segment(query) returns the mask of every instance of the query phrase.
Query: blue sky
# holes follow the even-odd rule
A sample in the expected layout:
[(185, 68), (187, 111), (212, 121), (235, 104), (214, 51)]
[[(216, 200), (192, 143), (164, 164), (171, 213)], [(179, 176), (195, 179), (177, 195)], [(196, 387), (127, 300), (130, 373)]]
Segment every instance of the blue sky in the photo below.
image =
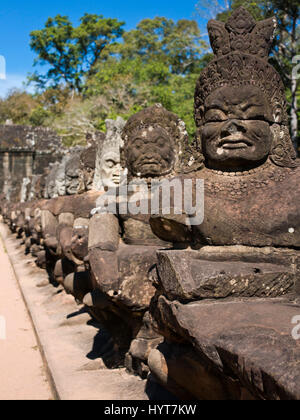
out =
[(0, 32), (1, 36), (0, 55), (4, 56), (6, 61), (6, 80), (1, 80), (1, 67), (0, 71), (0, 96), (5, 95), (9, 89), (15, 86), (20, 87), (25, 79), (27, 74), (32, 71), (34, 56), (29, 47), (29, 35), (30, 31), (43, 28), (46, 21), (49, 16), (53, 17), (57, 14), (68, 15), (73, 23), (77, 24), (78, 20), (85, 12), (102, 14), (106, 17), (114, 17), (126, 22), (125, 30), (134, 28), (139, 21), (147, 17), (163, 16), (177, 20), (183, 18), (196, 19), (200, 25), (204, 27), (205, 22), (195, 15), (195, 5), (197, 0), (130, 0), (86, 0), (82, 1), (76, 0), (53, 0), (49, 1), (25, 0), (9, 0), (2, 3), (0, 7)]

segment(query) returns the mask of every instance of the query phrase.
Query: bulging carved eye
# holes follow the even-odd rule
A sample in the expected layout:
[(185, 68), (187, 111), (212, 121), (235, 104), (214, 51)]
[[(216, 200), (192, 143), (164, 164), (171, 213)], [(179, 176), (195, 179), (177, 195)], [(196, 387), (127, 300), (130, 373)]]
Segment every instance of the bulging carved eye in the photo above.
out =
[(116, 163), (112, 160), (107, 160), (106, 162), (106, 166), (110, 168), (112, 168), (115, 164)]
[(208, 110), (205, 114), (204, 121), (207, 122), (220, 122), (225, 121), (228, 119), (225, 114), (221, 110), (217, 110), (211, 109), (212, 110)]

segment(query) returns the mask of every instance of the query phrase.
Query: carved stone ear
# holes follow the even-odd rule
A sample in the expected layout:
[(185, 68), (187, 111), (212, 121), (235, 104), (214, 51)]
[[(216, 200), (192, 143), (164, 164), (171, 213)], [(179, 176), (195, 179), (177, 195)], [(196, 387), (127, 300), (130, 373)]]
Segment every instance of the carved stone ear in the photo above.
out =
[(195, 108), (195, 113), (194, 118), (195, 116), (195, 122), (197, 127), (201, 127), (204, 123), (204, 105), (200, 105)]
[(271, 151), (270, 156), (271, 161), (276, 165), (282, 167), (286, 167), (293, 168), (299, 166), (296, 157), (296, 153), (291, 140), (289, 130), (287, 126), (283, 126), (278, 124), (272, 124), (271, 129), (273, 136), (273, 142)]
[(204, 118), (205, 112), (204, 105), (201, 105), (199, 108), (199, 117), (202, 121), (203, 124), (204, 122)]
[(229, 34), (225, 27), (225, 24), (221, 22), (214, 20), (210, 20), (208, 23), (207, 27), (210, 39), (210, 42), (215, 55), (218, 57), (229, 53), (230, 51), (230, 43)]

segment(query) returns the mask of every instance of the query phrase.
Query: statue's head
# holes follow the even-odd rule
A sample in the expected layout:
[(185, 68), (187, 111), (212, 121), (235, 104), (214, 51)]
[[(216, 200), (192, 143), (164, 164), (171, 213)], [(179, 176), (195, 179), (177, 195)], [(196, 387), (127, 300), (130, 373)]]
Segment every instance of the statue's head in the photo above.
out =
[(105, 134), (98, 131), (91, 134), (89, 132), (86, 137), (87, 142), (87, 146), (80, 155), (79, 181), (78, 184), (78, 193), (80, 194), (89, 191), (93, 188), (93, 183), (95, 171), (96, 161), (96, 154), (99, 142), (101, 145), (105, 139)]
[(93, 189), (100, 191), (110, 188), (115, 188), (119, 186), (121, 177), (120, 148), (123, 142), (122, 143), (121, 133), (126, 122), (120, 116), (116, 120), (106, 120), (106, 132), (105, 139), (97, 145), (96, 164), (95, 173), (93, 183)]
[(45, 198), (49, 198), (47, 195), (47, 179), (50, 171), (49, 167), (47, 168), (45, 168), (43, 174), (38, 176), (37, 175), (37, 180), (35, 185), (34, 188), (34, 198), (39, 199)]
[(147, 108), (132, 116), (126, 124), (122, 134), (124, 142), (124, 146), (122, 152), (123, 164), (128, 170), (129, 176), (138, 177), (156, 177), (168, 175), (179, 168), (180, 157), (183, 153), (184, 145), (188, 142), (188, 138), (184, 123), (174, 114), (166, 110), (159, 104), (154, 106)]
[(100, 174), (103, 184), (105, 188), (117, 186), (120, 184), (121, 171), (120, 156), (120, 152), (111, 150), (103, 154), (101, 160), (101, 165)]
[(287, 127), (288, 122), (284, 87), (279, 75), (267, 61), (269, 50), (271, 46), (276, 22), (274, 18), (256, 23), (252, 17), (242, 6), (234, 12), (226, 24), (216, 21), (209, 21), (208, 28), (211, 43), (216, 57), (202, 73), (197, 84), (195, 95), (195, 119), (207, 166), (217, 169), (224, 170), (240, 171), (259, 166), (269, 158), (275, 163), (282, 166), (293, 166), (295, 155)]
[(46, 182), (44, 194), (44, 198), (48, 198), (50, 199), (58, 197), (57, 187), (56, 183), (56, 179), (57, 173), (60, 165), (57, 161), (56, 163), (52, 164), (49, 172), (46, 176)]
[(69, 195), (74, 195), (76, 194), (78, 190), (79, 180), (80, 158), (80, 152), (81, 148), (77, 152), (74, 150), (66, 162), (65, 167), (65, 186), (66, 194)]
[(29, 200), (30, 198), (30, 191), (32, 180), (32, 176), (31, 178), (25, 177), (22, 182), (20, 194), (20, 202), (23, 203)]
[(268, 157), (270, 153), (273, 139), (271, 128), (271, 115), (272, 109), (267, 99), (261, 90), (254, 86), (245, 85), (238, 88), (229, 86), (219, 88), (206, 98), (204, 105), (204, 123), (201, 132), (203, 152), (210, 165), (221, 168), (225, 167), (235, 169), (250, 166), (255, 166), (259, 163), (265, 161)]
[(65, 175), (66, 165), (68, 158), (68, 156), (64, 156), (64, 157), (61, 162), (56, 173), (56, 180), (55, 178), (56, 188), (58, 196), (62, 196), (66, 195), (66, 184)]

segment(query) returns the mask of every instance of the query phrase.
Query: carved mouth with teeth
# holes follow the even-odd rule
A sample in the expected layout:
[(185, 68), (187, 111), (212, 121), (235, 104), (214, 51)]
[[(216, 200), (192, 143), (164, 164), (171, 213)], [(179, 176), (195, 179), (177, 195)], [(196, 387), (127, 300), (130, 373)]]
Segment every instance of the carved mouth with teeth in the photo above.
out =
[(145, 158), (141, 160), (140, 165), (145, 166), (158, 166), (160, 165), (160, 161), (159, 160), (154, 158), (153, 160), (153, 158), (151, 159), (152, 158), (146, 159)]
[(112, 181), (116, 184), (118, 184), (120, 181), (120, 176), (118, 175), (113, 175), (112, 177)]
[(233, 134), (222, 139), (219, 144), (219, 147), (221, 147), (224, 149), (243, 149), (249, 147), (253, 145), (248, 139), (243, 136), (239, 134)]

